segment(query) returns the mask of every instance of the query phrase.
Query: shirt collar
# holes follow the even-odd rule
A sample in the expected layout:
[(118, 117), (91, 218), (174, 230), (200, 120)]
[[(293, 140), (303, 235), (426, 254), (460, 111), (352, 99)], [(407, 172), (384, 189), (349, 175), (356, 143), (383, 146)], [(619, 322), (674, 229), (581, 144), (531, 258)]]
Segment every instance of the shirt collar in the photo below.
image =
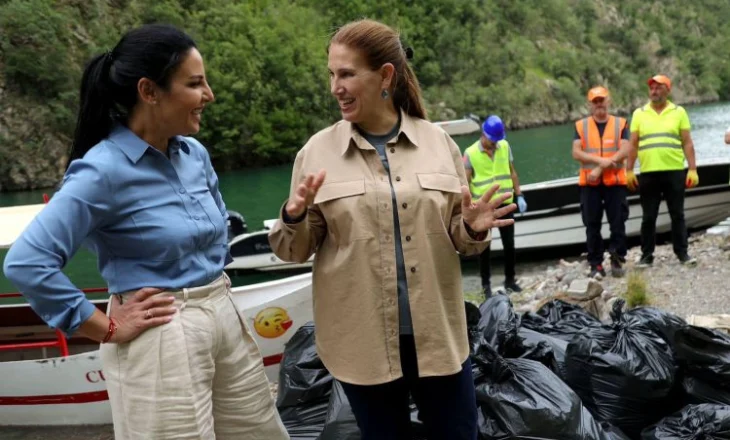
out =
[[(355, 145), (356, 147), (364, 150), (373, 148), (362, 136), (352, 122), (343, 121), (342, 132), (344, 136), (341, 141), (341, 154), (345, 154), (351, 145)], [(401, 135), (405, 135), (414, 146), (418, 147), (420, 141), (418, 137), (416, 118), (409, 116), (401, 109), (401, 124), (396, 139), (400, 139)]]
[[(486, 150), (483, 145), (480, 138), (480, 140), (477, 141), (479, 150), (482, 152), (486, 152)], [(495, 146), (495, 151), (499, 149), (501, 141), (499, 142), (497, 142)]]
[[(673, 101), (667, 100), (667, 105), (664, 110), (661, 114), (662, 115), (668, 110), (675, 110), (678, 106), (672, 102)], [(649, 110), (656, 112), (652, 107), (650, 102), (648, 102), (644, 107), (644, 111), (649, 111)]]
[[(147, 150), (152, 147), (124, 125), (119, 124), (112, 129), (109, 139), (120, 147), (123, 153), (135, 164), (140, 160)], [(181, 150), (185, 153), (189, 154), (189, 147), (182, 136), (175, 136), (168, 145), (171, 153)]]

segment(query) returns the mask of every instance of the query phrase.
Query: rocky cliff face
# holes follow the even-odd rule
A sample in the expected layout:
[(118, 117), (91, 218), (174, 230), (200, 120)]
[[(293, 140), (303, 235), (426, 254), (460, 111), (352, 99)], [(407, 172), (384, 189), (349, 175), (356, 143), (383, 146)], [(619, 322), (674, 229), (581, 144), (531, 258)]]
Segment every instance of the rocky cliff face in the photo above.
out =
[[(33, 101), (6, 88), (2, 74), (2, 63), (0, 59), (0, 192), (29, 190), (56, 186), (62, 177), (71, 140), (50, 126), (48, 121), (54, 121), (52, 110), (42, 102)], [(514, 114), (507, 117), (510, 130), (571, 122), (588, 115), (587, 106), (574, 106), (556, 99), (538, 100), (522, 109), (516, 109)], [(716, 101), (718, 97), (716, 93), (701, 93), (699, 84), (693, 79), (679, 81), (671, 98), (675, 103), (688, 104)], [(431, 103), (429, 115), (432, 120), (446, 120), (462, 118), (445, 103)], [(625, 116), (630, 115), (633, 110), (647, 102), (647, 93), (636, 95), (630, 104), (612, 107), (612, 112)], [(672, 64), (666, 61), (662, 71), (680, 76)]]
[(66, 152), (71, 141), (46, 126), (50, 110), (43, 107), (41, 103), (32, 102), (13, 94), (6, 89), (2, 76), (0, 74), (0, 191), (14, 191), (53, 187), (57, 184), (62, 176), (66, 160)]

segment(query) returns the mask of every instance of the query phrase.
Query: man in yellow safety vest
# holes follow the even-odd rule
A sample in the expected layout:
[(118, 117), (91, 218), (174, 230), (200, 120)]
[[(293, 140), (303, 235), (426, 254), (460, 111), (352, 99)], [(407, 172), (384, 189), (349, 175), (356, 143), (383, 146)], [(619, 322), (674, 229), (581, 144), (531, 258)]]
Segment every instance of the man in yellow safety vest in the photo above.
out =
[[(652, 265), (654, 259), (656, 222), (661, 201), (664, 197), (671, 219), (672, 239), (674, 253), (682, 264), (695, 265), (697, 261), (688, 254), (688, 240), (684, 214), (685, 188), (691, 188), (698, 185), (699, 179), (697, 172), (693, 142), (690, 133), (690, 121), (685, 109), (667, 100), (671, 90), (671, 81), (666, 75), (656, 75), (648, 80), (650, 91), (650, 102), (634, 111), (630, 126), (630, 153), (627, 165), (627, 184), (630, 190), (635, 190), (638, 186), (643, 214), (641, 229), (642, 255), (638, 267), (647, 267)], [(637, 155), (639, 160), (641, 173), (638, 180), (633, 170)], [(685, 158), (689, 168), (685, 172)]]
[[(519, 180), (513, 164), (513, 157), (510, 146), (505, 137), (505, 130), (503, 122), (498, 116), (492, 115), (487, 118), (482, 125), (482, 133), (480, 139), (465, 150), (463, 158), (472, 198), (475, 199), (485, 194), (495, 183), (501, 185), (495, 196), (506, 193), (512, 193), (511, 197), (504, 202), (504, 206), (511, 204), (516, 197), (520, 213), (524, 213), (527, 209), (526, 201), (520, 190)], [(504, 251), (505, 278), (504, 287), (509, 292), (518, 292), (522, 290), (516, 282), (515, 275), (516, 257), (514, 239), (514, 225), (499, 228)], [(491, 296), (491, 290), (490, 245), (480, 255), (479, 262), (482, 287), (487, 297)], [(507, 215), (512, 219), (512, 214)]]

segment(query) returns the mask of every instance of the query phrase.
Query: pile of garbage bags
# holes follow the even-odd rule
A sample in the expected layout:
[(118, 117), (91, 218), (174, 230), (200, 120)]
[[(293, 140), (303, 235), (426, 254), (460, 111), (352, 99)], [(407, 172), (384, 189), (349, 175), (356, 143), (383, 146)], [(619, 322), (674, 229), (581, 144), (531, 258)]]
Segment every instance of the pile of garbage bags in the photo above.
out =
[[(719, 331), (689, 325), (681, 318), (654, 308), (643, 307), (625, 311), (623, 301), (616, 302), (609, 322), (602, 322), (578, 306), (559, 300), (551, 300), (534, 313), (517, 314), (507, 296), (497, 294), (478, 306), (464, 303), (478, 408), (480, 439), (585, 440), (649, 440), (660, 439), (695, 440), (730, 439), (730, 336)], [(310, 323), (300, 328), (287, 344), (281, 368), (277, 406), (292, 439), (321, 440), (360, 440), (359, 429), (340, 384), (331, 377), (317, 356), (314, 344), (314, 326)], [(425, 440), (428, 435), (412, 404), (412, 439)]]

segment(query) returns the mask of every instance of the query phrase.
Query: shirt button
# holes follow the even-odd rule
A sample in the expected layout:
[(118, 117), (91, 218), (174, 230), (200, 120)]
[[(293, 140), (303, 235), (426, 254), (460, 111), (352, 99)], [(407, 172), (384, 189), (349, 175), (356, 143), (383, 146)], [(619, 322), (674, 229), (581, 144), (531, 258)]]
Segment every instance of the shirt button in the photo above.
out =
[(383, 209), (386, 210), (388, 209), (388, 205), (387, 204), (383, 204)]
[(403, 209), (407, 209), (408, 205), (407, 203), (403, 203), (402, 206)]
[(395, 337), (397, 334), (396, 330), (392, 330), (391, 332), (391, 336)]
[(43, 317), (45, 321), (46, 320), (47, 321), (51, 319), (51, 316), (49, 314), (45, 314)]
[(411, 267), (410, 271), (413, 273), (417, 272), (416, 271), (416, 268), (415, 267)]
[(196, 219), (196, 221), (200, 219), (198, 216), (194, 216), (195, 217), (193, 217), (195, 221)]
[(393, 153), (395, 152), (395, 149), (394, 148), (390, 148), (390, 152)]
[(180, 194), (183, 194), (187, 191), (183, 188), (180, 188), (179, 190)]
[(409, 242), (411, 241), (411, 236), (406, 236), (406, 241)]
[(394, 299), (390, 299), (389, 301), (389, 305), (393, 306), (395, 304), (395, 300)]
[(396, 181), (400, 181), (401, 179), (401, 177), (400, 176), (396, 176)]

